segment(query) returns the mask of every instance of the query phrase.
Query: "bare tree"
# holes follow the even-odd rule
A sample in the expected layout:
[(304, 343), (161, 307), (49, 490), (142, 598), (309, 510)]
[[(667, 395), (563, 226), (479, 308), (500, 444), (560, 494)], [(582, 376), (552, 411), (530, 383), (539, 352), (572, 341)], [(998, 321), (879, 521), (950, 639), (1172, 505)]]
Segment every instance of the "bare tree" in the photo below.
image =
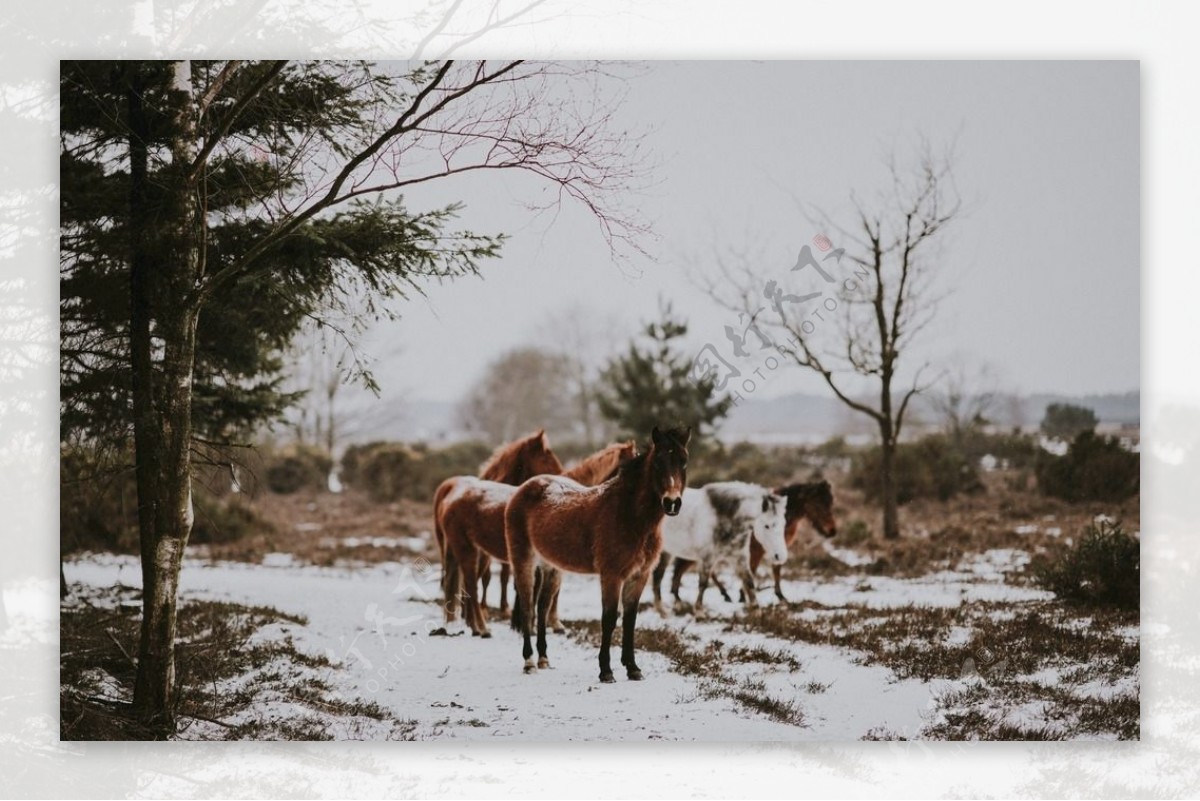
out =
[(969, 359), (959, 353), (952, 359), (949, 367), (944, 370), (936, 390), (930, 393), (929, 402), (940, 418), (944, 429), (956, 443), (961, 443), (966, 432), (987, 423), (999, 403), (998, 379), (990, 364)]
[[(878, 429), (881, 449), (881, 487), (884, 537), (899, 537), (898, 501), (894, 469), (897, 445), (913, 398), (930, 385), (924, 380), (929, 364), (910, 369), (904, 355), (936, 315), (939, 299), (933, 284), (941, 266), (936, 257), (936, 243), (962, 210), (952, 175), (952, 153), (935, 154), (927, 142), (922, 142), (911, 168), (901, 168), (893, 157), (887, 162), (890, 184), (871, 205), (852, 195), (855, 221), (849, 226), (840, 226), (824, 211), (809, 215), (809, 219), (826, 230), (814, 239), (818, 252), (830, 251), (820, 259), (807, 244), (789, 274), (772, 278), (744, 254), (717, 254), (717, 271), (700, 277), (701, 284), (715, 300), (767, 332), (780, 354), (816, 374), (845, 406), (871, 419)], [(852, 274), (839, 281), (832, 272), (844, 260), (852, 266)], [(872, 388), (869, 394), (857, 394), (849, 384), (854, 381)]]
[(528, 346), (513, 349), (503, 354), (492, 362), (458, 408), (459, 420), (467, 430), (480, 433), (491, 443), (506, 442), (542, 427), (555, 439), (571, 433), (576, 422), (571, 393), (569, 366), (567, 359), (555, 352)]

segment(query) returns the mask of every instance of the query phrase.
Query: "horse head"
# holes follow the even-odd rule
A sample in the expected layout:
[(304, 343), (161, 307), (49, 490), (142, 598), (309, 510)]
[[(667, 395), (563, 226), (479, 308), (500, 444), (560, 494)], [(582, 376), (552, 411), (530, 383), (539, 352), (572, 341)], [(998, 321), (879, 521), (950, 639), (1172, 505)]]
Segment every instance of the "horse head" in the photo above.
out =
[(687, 476), (686, 472), (688, 456), (687, 446), (690, 439), (691, 427), (680, 429), (676, 428), (661, 432), (657, 426), (653, 428), (651, 447), (647, 454), (654, 489), (659, 495), (664, 513), (670, 516), (678, 515), (682, 506), (682, 495), (686, 485)]
[(825, 537), (830, 538), (836, 535), (837, 527), (833, 512), (833, 497), (830, 482), (824, 480), (806, 484), (795, 484), (776, 491), (787, 499), (787, 526), (798, 525), (800, 520), (807, 518), (818, 533)]
[(753, 536), (763, 548), (768, 561), (772, 564), (782, 564), (787, 561), (788, 547), (785, 536), (786, 530), (786, 499), (771, 492), (765, 492), (761, 499), (761, 513), (755, 515), (753, 522)]
[(546, 474), (557, 475), (563, 473), (563, 467), (560, 461), (550, 448), (544, 428), (525, 440), (521, 455), (526, 478)]

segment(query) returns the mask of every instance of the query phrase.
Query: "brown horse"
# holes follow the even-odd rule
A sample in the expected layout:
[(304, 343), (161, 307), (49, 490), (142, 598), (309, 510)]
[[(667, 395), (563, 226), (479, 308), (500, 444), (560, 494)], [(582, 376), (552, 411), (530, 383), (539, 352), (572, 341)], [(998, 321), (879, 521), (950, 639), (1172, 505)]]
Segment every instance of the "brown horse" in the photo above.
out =
[[(828, 480), (808, 483), (797, 483), (774, 489), (774, 493), (788, 499), (785, 514), (785, 541), (789, 548), (798, 536), (801, 521), (808, 519), (816, 531), (826, 538), (835, 537), (837, 530), (836, 521), (833, 515), (833, 495)], [(753, 576), (764, 555), (764, 548), (752, 537), (750, 546), (749, 565)], [(772, 565), (775, 594), (780, 601), (786, 602), (781, 587), (781, 565)]]
[[(833, 500), (831, 487), (828, 481), (797, 483), (774, 489), (773, 493), (787, 499), (785, 515), (785, 543), (789, 548), (798, 536), (800, 523), (807, 518), (816, 530), (827, 539), (836, 535), (837, 526), (832, 512)], [(672, 590), (677, 598), (682, 575), (696, 562), (676, 557), (673, 563)], [(764, 556), (765, 552), (758, 540), (752, 537), (750, 541), (749, 564), (750, 574), (754, 575)], [(786, 602), (781, 587), (781, 565), (772, 565), (775, 594), (780, 601)], [(713, 574), (706, 578), (712, 581), (726, 602), (733, 600), (717, 575)]]
[[(510, 500), (505, 514), (508, 549), (516, 579), (518, 599), (511, 625), (522, 633), (526, 673), (549, 666), (546, 650), (546, 626), (550, 602), (561, 583), (561, 570), (587, 574), (599, 574), (602, 606), (602, 627), (599, 660), (601, 682), (614, 682), (610, 661), (610, 649), (620, 601), (624, 609), (621, 660), (631, 681), (643, 678), (634, 658), (634, 629), (640, 595), (662, 549), (660, 525), (664, 515), (678, 515), (685, 486), (690, 429), (661, 432), (655, 427), (648, 451), (623, 463), (615, 477), (592, 489), (564, 477), (540, 476), (523, 483)], [(538, 663), (532, 662), (533, 615), (536, 614)]]
[[(533, 434), (498, 448), (481, 468), (480, 478), (499, 483), (517, 485), (534, 476), (543, 473), (562, 473), (562, 465), (550, 448), (543, 429)], [(462, 483), (479, 480), (469, 476), (457, 476), (445, 480), (438, 486), (434, 496), (434, 527), (437, 544), (443, 563), (442, 587), (445, 599), (445, 619), (447, 624), (456, 620), (461, 570), (455, 554), (448, 546), (444, 523), (446, 498)], [(472, 554), (472, 564), (477, 562)]]
[[(614, 475), (621, 462), (633, 457), (637, 453), (635, 440), (622, 443), (613, 443), (584, 458), (565, 470), (562, 474), (586, 486), (596, 486)], [(491, 578), (491, 564), (492, 558), (489, 554), (498, 552), (497, 548), (490, 549), (481, 543), (477, 569), (481, 584), (478, 604), (487, 618), (487, 593)], [(503, 558), (495, 557), (501, 562), (499, 612), (501, 618), (509, 613), (508, 590), (511, 569), (505, 549)], [(549, 615), (550, 627), (557, 633), (564, 633), (558, 615), (557, 595), (552, 601)], [(504, 549), (502, 524), (498, 532), (499, 549)]]
[[(494, 559), (507, 566), (509, 561), (504, 528), (505, 506), (516, 490), (514, 486), (462, 476), (441, 502), (439, 521), (445, 538), (447, 564), (458, 564), (465, 590), (465, 620), (476, 636), (490, 637), (485, 614), (475, 590), (482, 569), (490, 569), (490, 561)], [(622, 454), (630, 454), (635, 449), (632, 443), (611, 445), (578, 465), (573, 474), (586, 478), (606, 477), (617, 469)], [(552, 616), (552, 626), (561, 631), (561, 624)]]

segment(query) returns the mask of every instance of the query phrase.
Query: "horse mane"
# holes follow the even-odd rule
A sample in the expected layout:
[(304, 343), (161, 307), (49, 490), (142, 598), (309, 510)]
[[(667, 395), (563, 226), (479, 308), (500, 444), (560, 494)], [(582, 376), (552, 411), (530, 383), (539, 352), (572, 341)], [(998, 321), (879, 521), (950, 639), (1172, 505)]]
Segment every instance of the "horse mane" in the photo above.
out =
[(499, 446), (482, 466), (479, 473), (481, 479), (503, 483), (518, 483), (526, 479), (524, 473), (526, 469), (524, 454), (527, 446), (544, 435), (543, 432), (539, 431), (524, 438)]
[[(641, 450), (638, 454), (622, 462), (610, 477), (610, 480), (626, 473), (636, 473), (641, 471), (654, 447), (652, 440), (649, 445)], [(672, 440), (677, 444), (681, 445), (686, 441), (688, 434), (683, 428), (677, 427), (661, 432), (664, 437)]]
[(627, 451), (632, 451), (636, 454), (635, 444), (632, 440), (627, 442), (620, 442), (611, 444), (592, 454), (580, 460), (562, 475), (568, 477), (586, 486), (594, 486), (604, 482), (617, 473), (617, 469), (621, 463), (621, 455)]

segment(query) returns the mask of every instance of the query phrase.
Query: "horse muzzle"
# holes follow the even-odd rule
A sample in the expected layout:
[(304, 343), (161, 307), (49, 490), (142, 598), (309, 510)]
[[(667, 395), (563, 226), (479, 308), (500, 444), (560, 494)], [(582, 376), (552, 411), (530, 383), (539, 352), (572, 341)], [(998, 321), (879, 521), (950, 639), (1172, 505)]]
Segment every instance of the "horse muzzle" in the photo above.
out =
[(772, 555), (770, 560), (772, 565), (781, 565), (787, 562), (787, 552)]
[(666, 515), (671, 516), (675, 516), (679, 514), (682, 506), (682, 501), (681, 497), (670, 498), (665, 496), (662, 500), (663, 509)]

